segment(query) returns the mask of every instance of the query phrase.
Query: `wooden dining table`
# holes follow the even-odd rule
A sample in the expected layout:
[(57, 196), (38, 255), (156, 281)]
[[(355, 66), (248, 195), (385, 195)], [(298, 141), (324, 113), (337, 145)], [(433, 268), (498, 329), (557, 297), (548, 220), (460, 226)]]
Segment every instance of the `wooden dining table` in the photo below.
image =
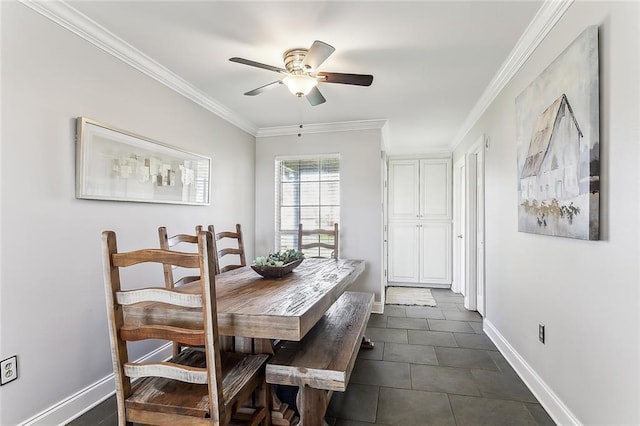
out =
[[(247, 266), (216, 275), (215, 282), (218, 325), (220, 335), (265, 339), (300, 341), (317, 322), (325, 312), (363, 272), (366, 266), (363, 260), (310, 258), (305, 260), (291, 273), (279, 278), (264, 278)], [(131, 305), (124, 308), (124, 324), (137, 325), (148, 323), (188, 326), (190, 324), (197, 326), (202, 326), (202, 311), (197, 308), (172, 307), (159, 303), (150, 303)], [(198, 280), (181, 287), (182, 291), (190, 293), (200, 293), (200, 284)]]
[[(249, 266), (241, 267), (215, 276), (216, 303), (219, 336), (235, 336), (235, 351), (273, 353), (273, 341), (300, 341), (314, 326), (332, 305), (365, 270), (365, 262), (361, 260), (308, 258), (304, 260), (294, 271), (280, 278), (263, 278)], [(203, 319), (201, 309), (172, 306), (155, 302), (135, 304), (123, 307), (125, 325), (141, 325), (149, 323), (201, 327)], [(293, 412), (273, 394), (272, 409), (272, 425), (288, 425)], [(200, 281), (194, 281), (181, 287), (181, 292), (200, 293)]]

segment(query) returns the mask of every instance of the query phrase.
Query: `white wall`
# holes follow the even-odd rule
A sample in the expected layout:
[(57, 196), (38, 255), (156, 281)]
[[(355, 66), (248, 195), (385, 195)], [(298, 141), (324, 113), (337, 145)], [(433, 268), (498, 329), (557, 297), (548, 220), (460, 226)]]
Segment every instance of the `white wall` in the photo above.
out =
[[(536, 392), (538, 397), (560, 424), (621, 425), (640, 425), (640, 305), (639, 192), (640, 89), (639, 44), (640, 2), (585, 2), (579, 1), (572, 4), (564, 16), (493, 103), (454, 153), (454, 162), (483, 132), (490, 138), (490, 148), (486, 154), (486, 329)], [(521, 233), (517, 229), (517, 187), (515, 113), (515, 99), (588, 25), (599, 25), (600, 49), (601, 209), (601, 241), (586, 241)], [(546, 324), (547, 342), (543, 345), (537, 339), (538, 321)]]
[[(112, 371), (106, 321), (101, 265), (100, 232), (106, 229), (116, 230), (121, 250), (157, 245), (157, 226), (166, 225), (171, 233), (190, 232), (196, 224), (215, 224), (220, 230), (241, 222), (246, 238), (247, 258), (253, 257), (254, 221), (254, 170), (255, 138), (238, 129), (22, 5), (12, 2), (1, 2), (2, 105), (1, 220), (1, 299), (0, 360), (17, 353), (20, 378), (0, 389), (0, 425), (13, 425), (30, 418), (108, 376)], [(86, 116), (213, 159), (212, 202), (209, 207), (80, 200), (74, 198), (75, 148), (75, 120), (76, 116)], [(57, 423), (65, 412), (50, 416), (45, 424)], [(152, 348), (137, 348), (140, 356)]]
[(340, 257), (365, 260), (366, 264), (365, 272), (349, 289), (356, 291), (374, 292), (376, 301), (380, 302), (382, 261), (381, 257), (382, 237), (381, 229), (382, 211), (381, 172), (381, 130), (360, 130), (327, 133), (305, 134), (299, 136), (258, 137), (256, 144), (256, 253), (261, 256), (274, 251), (275, 234), (275, 157), (282, 156), (339, 153), (341, 157), (340, 171), (341, 177)]

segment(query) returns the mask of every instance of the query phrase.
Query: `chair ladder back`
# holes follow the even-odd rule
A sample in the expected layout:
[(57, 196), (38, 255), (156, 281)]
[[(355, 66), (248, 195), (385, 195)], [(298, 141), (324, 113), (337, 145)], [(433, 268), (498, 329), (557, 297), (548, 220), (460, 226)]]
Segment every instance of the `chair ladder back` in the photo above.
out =
[[(197, 244), (198, 240), (197, 233), (202, 230), (202, 225), (195, 226), (196, 235), (182, 234), (177, 234), (173, 236), (168, 235), (166, 227), (163, 226), (158, 228), (160, 246), (162, 249), (169, 250), (181, 243)], [(177, 280), (174, 281), (173, 266), (168, 264), (163, 264), (163, 268), (165, 280), (165, 284), (167, 288), (171, 288), (185, 284), (199, 279), (199, 276), (184, 276)]]
[[(246, 266), (246, 261), (242, 231), (240, 224), (236, 224), (236, 232), (226, 231), (216, 233), (214, 225), (209, 225), (208, 230), (213, 234), (217, 246), (218, 242), (226, 238), (229, 239), (236, 240), (237, 244), (237, 247), (225, 247), (218, 250), (216, 247), (217, 257), (217, 274)], [(220, 260), (227, 255), (237, 255), (239, 258), (239, 263), (232, 264), (228, 264), (221, 268), (220, 265)]]
[[(335, 259), (339, 259), (339, 235), (338, 224), (334, 222), (333, 230), (320, 229), (308, 230), (303, 230), (303, 225), (299, 223), (298, 234), (298, 251), (302, 251), (307, 249), (322, 248), (332, 249), (332, 253), (331, 257)], [(325, 235), (332, 237), (333, 241), (333, 245), (325, 242), (320, 242), (320, 236)], [(306, 243), (304, 241), (304, 236), (317, 236), (317, 241)], [(321, 256), (310, 256), (313, 257), (323, 257)]]

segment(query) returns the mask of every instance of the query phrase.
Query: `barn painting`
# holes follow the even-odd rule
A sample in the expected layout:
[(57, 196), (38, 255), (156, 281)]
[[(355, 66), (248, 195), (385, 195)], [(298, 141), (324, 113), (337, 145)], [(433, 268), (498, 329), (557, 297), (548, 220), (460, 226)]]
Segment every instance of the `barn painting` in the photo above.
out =
[(582, 239), (597, 240), (599, 236), (599, 116), (598, 33), (597, 26), (588, 28), (535, 80), (516, 98), (516, 109), (518, 156), (518, 230), (523, 232)]

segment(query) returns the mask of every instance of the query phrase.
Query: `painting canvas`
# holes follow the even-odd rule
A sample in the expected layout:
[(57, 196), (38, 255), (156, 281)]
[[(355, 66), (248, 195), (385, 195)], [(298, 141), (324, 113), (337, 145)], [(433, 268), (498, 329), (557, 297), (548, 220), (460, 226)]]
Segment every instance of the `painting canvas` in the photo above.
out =
[(516, 122), (518, 182), (518, 230), (524, 232), (581, 239), (595, 240), (599, 239), (599, 89), (598, 66), (598, 26), (590, 26), (516, 98)]
[(77, 120), (77, 138), (76, 197), (84, 199), (199, 205), (209, 205), (209, 186), (211, 170), (211, 158), (184, 151), (174, 147), (79, 116)]

